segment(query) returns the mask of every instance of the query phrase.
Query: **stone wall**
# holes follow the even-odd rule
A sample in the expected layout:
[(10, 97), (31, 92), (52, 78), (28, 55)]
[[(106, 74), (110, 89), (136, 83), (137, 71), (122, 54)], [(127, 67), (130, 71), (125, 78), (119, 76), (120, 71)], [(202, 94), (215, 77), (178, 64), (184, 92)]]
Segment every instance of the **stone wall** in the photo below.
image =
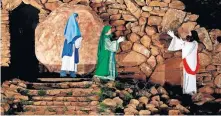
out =
[(150, 81), (163, 85), (166, 81), (171, 84), (178, 85), (182, 84), (181, 81), (182, 74), (181, 51), (173, 52), (169, 52), (167, 49), (171, 39), (165, 32), (170, 29), (175, 31), (184, 40), (191, 30), (196, 30), (202, 43), (199, 44), (200, 69), (197, 75), (198, 85), (205, 85), (198, 91), (206, 93), (216, 93), (220, 94), (220, 80), (221, 50), (220, 52), (221, 44), (216, 39), (221, 33), (220, 29), (207, 30), (199, 25), (196, 21), (199, 17), (198, 15), (185, 12), (185, 5), (181, 1), (175, 0), (152, 0), (154, 1), (146, 0), (107, 0), (105, 3), (101, 0), (90, 3), (90, 5), (99, 15), (105, 22), (111, 24), (113, 27), (113, 31), (116, 36), (126, 36), (128, 40), (121, 44), (121, 49), (118, 51), (117, 58), (119, 73), (121, 77), (129, 77), (141, 79), (146, 79), (146, 76), (150, 77)]
[(80, 4), (89, 5), (100, 17), (105, 23), (113, 26), (113, 31), (117, 37), (122, 35), (126, 36), (127, 40), (121, 44), (120, 49), (116, 57), (118, 65), (118, 70), (121, 77), (130, 77), (145, 80), (147, 76), (152, 82), (162, 84), (166, 82), (173, 84), (179, 85), (182, 77), (181, 51), (173, 52), (169, 52), (167, 49), (171, 39), (165, 32), (170, 29), (176, 31), (179, 37), (185, 38), (188, 33), (192, 30), (196, 30), (202, 43), (199, 44), (200, 70), (197, 75), (198, 85), (205, 85), (199, 89), (201, 92), (208, 93), (221, 93), (221, 44), (217, 42), (216, 37), (221, 36), (221, 32), (219, 29), (207, 30), (199, 25), (196, 21), (199, 17), (198, 15), (185, 12), (185, 6), (180, 0), (62, 0), (36, 0), (38, 4), (37, 6), (35, 0), (29, 0), (29, 2), (25, 2), (37, 7), (43, 12), (48, 12), (52, 11), (58, 7), (63, 3), (74, 4)]
[(9, 15), (8, 11), (4, 10), (1, 9), (1, 37), (0, 42), (1, 40), (0, 44), (1, 42), (1, 62), (0, 66), (3, 66), (8, 67), (10, 63), (10, 40), (9, 25)]

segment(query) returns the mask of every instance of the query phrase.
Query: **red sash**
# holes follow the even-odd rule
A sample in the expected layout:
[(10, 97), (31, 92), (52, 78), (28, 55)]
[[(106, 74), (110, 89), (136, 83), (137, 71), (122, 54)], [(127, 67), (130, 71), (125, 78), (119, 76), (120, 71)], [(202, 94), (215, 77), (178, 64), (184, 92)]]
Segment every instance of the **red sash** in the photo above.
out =
[(191, 69), (188, 64), (185, 57), (183, 60), (183, 64), (185, 69), (188, 74), (190, 74), (195, 75), (199, 69), (200, 66), (199, 61), (199, 57), (197, 52), (197, 63), (195, 71), (191, 70)]

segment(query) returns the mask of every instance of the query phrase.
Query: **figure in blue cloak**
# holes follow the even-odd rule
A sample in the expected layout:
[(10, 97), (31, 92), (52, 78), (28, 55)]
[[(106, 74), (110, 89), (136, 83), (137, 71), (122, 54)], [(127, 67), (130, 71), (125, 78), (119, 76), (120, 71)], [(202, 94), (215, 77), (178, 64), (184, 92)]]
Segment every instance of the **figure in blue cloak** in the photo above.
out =
[(79, 64), (79, 49), (81, 45), (82, 38), (79, 26), (77, 20), (78, 15), (77, 13), (73, 13), (69, 18), (66, 25), (64, 32), (64, 35), (65, 39), (62, 54), (62, 64), (61, 69), (60, 76), (63, 77), (67, 76), (67, 72), (69, 72), (71, 77), (76, 77), (77, 67), (78, 62)]

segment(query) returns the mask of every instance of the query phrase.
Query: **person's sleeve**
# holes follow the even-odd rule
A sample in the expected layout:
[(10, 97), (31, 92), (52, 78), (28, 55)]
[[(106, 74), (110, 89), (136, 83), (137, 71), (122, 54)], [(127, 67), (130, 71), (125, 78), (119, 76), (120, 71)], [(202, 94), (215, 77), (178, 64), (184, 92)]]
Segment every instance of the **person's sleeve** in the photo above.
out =
[(110, 39), (105, 39), (105, 49), (111, 51), (112, 52), (116, 52), (118, 49), (118, 45), (117, 41), (110, 41)]
[(174, 36), (168, 48), (169, 51), (175, 51), (180, 50), (184, 47), (185, 41), (183, 41), (183, 40), (178, 38), (178, 37), (175, 36), (175, 38)]
[(75, 46), (76, 48), (80, 48), (81, 46), (82, 37), (78, 38), (75, 42)]

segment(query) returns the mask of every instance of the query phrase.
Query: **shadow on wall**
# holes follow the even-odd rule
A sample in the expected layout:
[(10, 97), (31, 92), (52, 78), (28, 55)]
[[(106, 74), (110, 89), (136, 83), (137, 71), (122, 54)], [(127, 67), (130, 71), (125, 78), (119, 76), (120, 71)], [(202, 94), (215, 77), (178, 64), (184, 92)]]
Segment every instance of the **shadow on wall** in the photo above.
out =
[(9, 71), (2, 72), (2, 81), (7, 80), (13, 78), (19, 78), (28, 81), (33, 81), (37, 78), (39, 70), (38, 67), (38, 61), (35, 55), (35, 29), (39, 21), (39, 17), (38, 16), (39, 10), (30, 5), (21, 4), (21, 5), (17, 7), (17, 8), (10, 12), (10, 23), (11, 45), (11, 49), (10, 47), (11, 53), (11, 63), (9, 69)]

